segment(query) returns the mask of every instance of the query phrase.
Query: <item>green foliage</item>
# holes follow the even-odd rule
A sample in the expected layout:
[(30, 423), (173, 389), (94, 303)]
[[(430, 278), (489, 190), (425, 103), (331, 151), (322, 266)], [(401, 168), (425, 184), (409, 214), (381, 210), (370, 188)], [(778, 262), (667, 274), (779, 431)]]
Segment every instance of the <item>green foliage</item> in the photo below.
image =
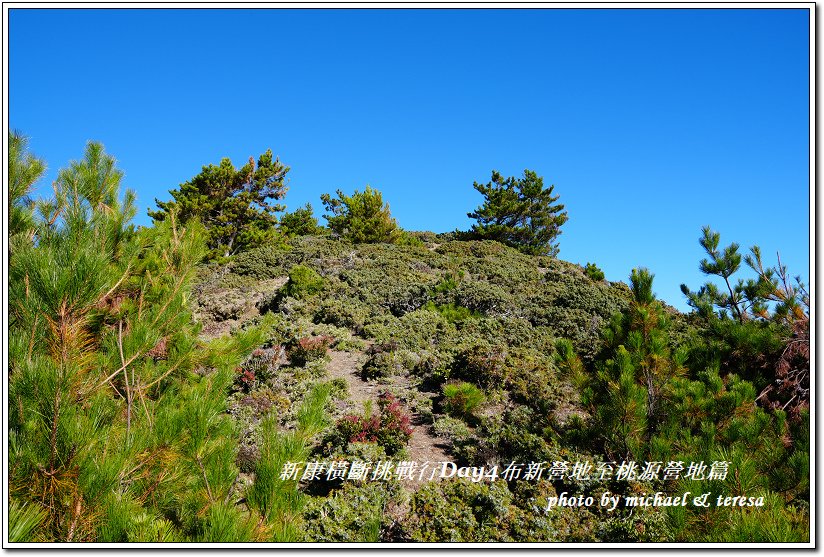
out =
[(558, 252), (557, 237), (560, 233), (560, 228), (568, 219), (563, 204), (553, 204), (558, 200), (559, 196), (552, 196), (554, 185), (544, 189), (543, 179), (533, 171), (525, 170), (522, 178), (511, 177), (505, 178), (496, 171), (492, 172), (491, 182), (484, 184), (474, 183), (473, 187), (484, 196), (484, 203), (468, 216), (478, 221), (471, 229), (470, 234), (479, 239), (491, 239), (519, 249), (528, 254), (555, 256)]
[(454, 418), (448, 416), (444, 416), (435, 420), (433, 424), (433, 431), (437, 436), (448, 440), (452, 442), (458, 442), (470, 438), (471, 432), (466, 423), (462, 420)]
[(555, 444), (554, 436), (547, 423), (545, 409), (536, 409), (526, 405), (522, 399), (519, 404), (512, 405), (512, 408), (501, 413), (480, 418), (473, 436), (456, 444), (454, 453), (459, 460), (473, 466), (482, 466), (489, 462), (522, 462), (543, 461), (550, 462), (558, 459), (558, 449)]
[(443, 391), (445, 402), (445, 408), (448, 413), (455, 417), (466, 418), (471, 418), (476, 410), (486, 400), (483, 392), (474, 385), (466, 382), (448, 384), (444, 386)]
[(451, 376), (457, 379), (463, 379), (482, 386), (501, 386), (508, 378), (509, 364), (508, 366), (509, 352), (505, 345), (480, 342), (460, 351), (456, 356), (453, 365)]
[(323, 194), (321, 198), (325, 208), (332, 215), (325, 215), (330, 229), (338, 235), (354, 243), (395, 243), (400, 237), (401, 233), (396, 221), (391, 216), (388, 204), (384, 203), (380, 192), (367, 185), (364, 192), (355, 191), (352, 196), (345, 195), (341, 190), (337, 190), (338, 199), (334, 199), (328, 194)]
[(128, 222), (134, 213), (134, 194), (120, 195), (121, 172), (99, 144), (89, 143), (83, 159), (58, 172), (54, 198), (42, 201), (30, 233), (34, 241), (20, 246), (10, 266), (10, 343), (9, 396), (16, 410), (9, 423), (11, 501), (20, 506), (38, 504), (48, 511), (34, 535), (42, 541), (155, 541), (215, 539), (215, 516), (235, 516), (236, 529), (223, 531), (242, 540), (245, 520), (234, 511), (221, 512), (218, 507), (234, 499), (236, 435), (226, 409), (226, 395), (232, 382), (232, 369), (252, 350), (248, 343), (262, 340), (254, 331), (223, 342), (217, 352), (196, 342), (197, 327), (187, 306), (196, 264), (205, 252), (203, 229), (194, 221), (184, 228), (173, 218), (136, 232)]
[[(798, 509), (806, 505), (808, 490), (808, 425), (802, 416), (790, 422), (781, 410), (770, 414), (755, 405), (757, 391), (752, 384), (734, 374), (736, 358), (731, 356), (731, 338), (740, 349), (749, 346), (747, 365), (751, 367), (768, 354), (771, 334), (763, 322), (711, 316), (706, 330), (672, 350), (671, 319), (652, 293), (652, 274), (642, 268), (632, 272), (631, 285), (634, 301), (628, 310), (614, 318), (604, 334), (605, 346), (591, 371), (586, 369), (568, 341), (556, 342), (556, 361), (559, 368), (581, 391), (581, 400), (592, 417), (576, 442), (616, 460), (708, 462), (729, 461), (732, 471), (726, 480), (709, 485), (674, 484), (663, 487), (672, 492), (711, 491), (715, 494), (748, 495), (766, 494), (773, 504), (770, 510), (744, 511), (736, 508), (692, 509), (666, 509), (667, 521), (658, 513), (646, 515), (642, 530), (631, 517), (615, 516), (603, 523), (600, 535), (604, 540), (742, 541), (755, 539), (788, 540), (807, 539), (809, 534)], [(752, 533), (750, 519), (757, 514), (764, 523), (764, 535)], [(769, 494), (782, 493), (783, 502)]]
[(717, 307), (717, 317), (722, 319), (730, 317), (741, 323), (754, 318), (770, 319), (769, 303), (776, 303), (773, 318), (786, 319), (791, 324), (797, 320), (805, 320), (809, 312), (809, 297), (805, 286), (797, 276), (793, 285), (788, 278), (786, 267), (781, 265), (780, 256), (777, 266), (765, 268), (759, 246), (753, 246), (744, 260), (756, 274), (756, 279), (739, 279), (733, 284), (730, 277), (740, 270), (742, 257), (737, 242), (720, 249), (720, 234), (706, 226), (702, 229), (703, 235), (699, 241), (709, 257), (701, 260), (699, 269), (706, 275), (721, 277), (725, 287), (720, 289), (713, 283), (707, 283), (696, 292), (691, 292), (687, 286), (682, 284), (681, 289), (690, 304), (703, 318), (712, 318)]
[(301, 207), (290, 213), (286, 213), (280, 218), (279, 226), (282, 232), (288, 236), (301, 236), (321, 234), (324, 229), (318, 223), (317, 219), (313, 214), (313, 208), (309, 202), (305, 206)]
[(397, 484), (393, 482), (379, 481), (360, 485), (348, 483), (328, 497), (314, 497), (307, 504), (303, 512), (303, 518), (305, 522), (305, 542), (351, 542), (372, 543), (381, 541), (381, 534), (391, 526), (392, 520), (385, 510), (390, 503), (397, 503), (400, 494)]
[(17, 245), (22, 243), (26, 244), (31, 242), (34, 225), (34, 215), (35, 203), (29, 196), (33, 186), (42, 176), (46, 170), (46, 164), (28, 151), (28, 139), (17, 132), (8, 131), (8, 186), (9, 218), (8, 222), (9, 244), (9, 254), (13, 253)]
[(567, 371), (583, 386), (582, 401), (594, 415), (593, 434), (604, 440), (603, 449), (609, 457), (640, 459), (646, 452), (650, 438), (667, 413), (666, 403), (672, 379), (682, 374), (686, 354), (682, 351), (672, 354), (669, 348), (668, 335), (669, 322), (661, 304), (656, 300), (652, 291), (653, 275), (646, 269), (633, 269), (630, 278), (634, 301), (627, 312), (614, 318), (605, 333), (606, 350), (596, 365), (596, 372), (588, 383), (583, 376), (568, 345), (559, 344), (559, 357)]
[(300, 514), (306, 501), (305, 496), (298, 490), (297, 479), (280, 479), (284, 464), (288, 462), (298, 463), (305, 462), (309, 456), (311, 439), (326, 426), (328, 418), (325, 409), (331, 388), (328, 384), (314, 384), (306, 397), (298, 412), (297, 426), (295, 430), (285, 433), (279, 431), (277, 418), (270, 416), (261, 423), (261, 437), (260, 458), (255, 469), (255, 481), (247, 491), (246, 496), (249, 506), (259, 512), (271, 530), (270, 541), (285, 542), (301, 541), (302, 537)]
[(319, 434), (325, 427), (328, 423), (328, 416), (326, 412), (326, 403), (329, 398), (332, 388), (331, 384), (325, 383), (318, 383), (313, 385), (306, 397), (297, 414), (297, 422), (298, 430), (305, 439), (311, 438)]
[(615, 516), (606, 518), (599, 526), (599, 537), (602, 542), (635, 542), (658, 543), (672, 541), (672, 534), (667, 519), (667, 515), (659, 509), (653, 508), (641, 508), (636, 514), (628, 516)]
[(401, 231), (401, 234), (395, 242), (396, 244), (401, 246), (416, 247), (424, 247), (426, 244), (422, 238), (420, 234), (416, 234), (406, 231)]
[(584, 270), (587, 276), (594, 281), (603, 281), (605, 277), (604, 273), (596, 264), (588, 262)]
[[(213, 440), (211, 435), (226, 436), (225, 421), (218, 417), (225, 402), (221, 387), (228, 376), (223, 369), (196, 383), (187, 377), (195, 362), (193, 326), (185, 305), (195, 263), (203, 253), (201, 232), (196, 225), (183, 230), (172, 221), (137, 233), (127, 223), (134, 213), (134, 195), (129, 191), (121, 198), (119, 185), (122, 173), (99, 144), (89, 143), (84, 158), (59, 171), (54, 198), (41, 202), (39, 216), (32, 221), (31, 243), (20, 246), (10, 267), (10, 344), (9, 395), (17, 410), (9, 423), (12, 500), (19, 503), (35, 496), (48, 511), (36, 535), (44, 541), (94, 541), (115, 530), (117, 508), (139, 509), (118, 524), (118, 541), (140, 535), (140, 516), (161, 524), (161, 515), (211, 503), (203, 494), (211, 489), (223, 498), (230, 496), (232, 469), (222, 464), (233, 443)], [(180, 514), (178, 534), (197, 535), (197, 520)], [(138, 503), (139, 493), (158, 492)], [(118, 492), (118, 505), (111, 499)]]
[(708, 282), (696, 292), (691, 292), (685, 284), (680, 287), (696, 311), (703, 327), (695, 342), (692, 357), (693, 363), (707, 367), (719, 363), (722, 368), (751, 380), (761, 392), (762, 404), (789, 410), (794, 420), (809, 405), (810, 336), (809, 309), (809, 292), (798, 276), (792, 282), (779, 257), (776, 267), (765, 267), (759, 246), (753, 246), (744, 261), (756, 275), (756, 279), (739, 279), (733, 285), (730, 278), (740, 269), (741, 257), (736, 243), (719, 249), (720, 235), (705, 226), (700, 243), (710, 257), (700, 262), (701, 272), (722, 278), (727, 292)]
[(406, 526), (408, 537), (414, 542), (466, 542), (513, 541), (508, 532), (510, 522), (512, 518), (512, 497), (504, 481), (472, 483), (468, 480), (459, 480), (428, 483), (416, 492), (411, 501), (410, 517)]
[(250, 277), (260, 280), (281, 277), (287, 274), (289, 269), (296, 265), (301, 264), (320, 270), (324, 269), (324, 265), (339, 264), (346, 256), (351, 251), (346, 243), (332, 240), (324, 237), (300, 236), (290, 238), (288, 245), (266, 245), (240, 253), (235, 258), (232, 264), (232, 272), (243, 277)]
[(402, 375), (412, 369), (418, 363), (418, 359), (414, 353), (406, 350), (392, 350), (390, 345), (387, 349), (372, 350), (367, 360), (364, 364), (361, 370), (361, 375), (363, 379), (370, 380), (395, 376)]
[(8, 510), (8, 539), (10, 543), (29, 542), (38, 541), (38, 531), (41, 526), (48, 518), (48, 511), (36, 503), (22, 504), (15, 500), (10, 500)]
[(174, 200), (165, 202), (156, 200), (159, 209), (148, 213), (156, 222), (165, 220), (174, 214), (182, 221), (198, 218), (207, 229), (208, 258), (213, 259), (225, 258), (243, 250), (273, 241), (276, 237), (276, 213), (284, 209), (276, 202), (286, 195), (286, 178), (289, 168), (273, 157), (271, 150), (267, 150), (256, 161), (252, 158), (238, 170), (227, 157), (222, 159), (219, 165), (204, 166), (199, 174), (170, 192)]
[(326, 439), (326, 445), (333, 447), (344, 447), (348, 444), (356, 443), (376, 443), (384, 450), (386, 455), (391, 456), (395, 455), (405, 448), (411, 438), (412, 432), (409, 415), (405, 413), (398, 400), (392, 395), (384, 392), (379, 398), (379, 414), (373, 414), (369, 405), (365, 409), (364, 415), (346, 415), (337, 422), (335, 429)]
[(314, 269), (301, 265), (296, 265), (289, 270), (289, 279), (283, 289), (283, 293), (288, 296), (299, 299), (319, 293), (324, 289), (325, 281)]
[(434, 302), (430, 301), (422, 308), (427, 311), (435, 311), (444, 317), (448, 322), (453, 323), (473, 317), (477, 318), (482, 315), (480, 312), (471, 310), (469, 308), (454, 304), (455, 303), (440, 304), (436, 305)]

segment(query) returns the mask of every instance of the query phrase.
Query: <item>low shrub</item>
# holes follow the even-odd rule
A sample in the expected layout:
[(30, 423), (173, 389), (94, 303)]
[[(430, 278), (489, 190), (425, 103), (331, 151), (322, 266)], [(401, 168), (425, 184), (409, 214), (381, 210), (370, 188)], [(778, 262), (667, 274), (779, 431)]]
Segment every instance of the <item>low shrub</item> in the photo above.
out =
[(398, 351), (383, 351), (372, 354), (362, 367), (361, 373), (362, 379), (369, 380), (383, 378), (404, 374), (405, 372), (414, 368), (418, 360), (413, 352), (405, 350)]
[(296, 366), (303, 366), (308, 362), (319, 359), (325, 356), (334, 338), (328, 335), (322, 335), (318, 336), (300, 338), (288, 351), (289, 361)]
[(254, 374), (255, 379), (262, 384), (268, 383), (275, 375), (282, 362), (285, 352), (282, 344), (267, 348), (261, 348), (254, 350), (247, 360), (242, 365), (243, 369)]
[(481, 344), (477, 344), (469, 348), (462, 350), (456, 357), (453, 366), (452, 377), (472, 382), (480, 386), (502, 386), (505, 374), (505, 362), (507, 358), (507, 352), (505, 347), (501, 346)]
[(239, 447), (235, 462), (241, 472), (249, 474), (254, 472), (260, 457), (260, 451), (257, 445), (241, 443)]
[(208, 318), (214, 321), (219, 322), (239, 318), (245, 311), (253, 306), (249, 294), (243, 292), (235, 289), (221, 290), (201, 293), (198, 299), (198, 308), (197, 313), (201, 319)]
[(468, 308), (452, 303), (435, 305), (431, 300), (423, 308), (424, 310), (437, 312), (445, 318), (448, 322), (453, 323), (474, 317), (475, 318), (481, 317), (481, 314)]
[(363, 415), (348, 415), (339, 420), (336, 426), (336, 431), (333, 435), (339, 442), (354, 443), (376, 443), (383, 447), (387, 455), (391, 456), (396, 454), (407, 446), (413, 430), (410, 424), (410, 417), (403, 410), (398, 400), (392, 394), (384, 393), (380, 397), (378, 402), (381, 414), (375, 415), (368, 411)]
[(362, 332), (365, 325), (369, 318), (369, 312), (362, 302), (347, 296), (342, 298), (334, 299), (326, 299), (322, 301), (313, 316), (313, 320), (317, 323), (321, 323), (350, 329), (357, 333)]
[(592, 280), (598, 282), (604, 280), (605, 276), (604, 272), (599, 268), (596, 264), (588, 262), (585, 267), (584, 270), (587, 276)]
[(419, 236), (412, 233), (406, 231), (402, 231), (399, 237), (396, 242), (396, 244), (401, 246), (416, 247), (421, 247), (426, 246), (424, 242)]
[(324, 289), (325, 283), (324, 279), (317, 272), (311, 268), (303, 265), (296, 265), (289, 270), (289, 280), (283, 288), (283, 294), (297, 299), (301, 299), (319, 293)]
[(512, 496), (504, 481), (472, 483), (468, 478), (455, 481), (430, 482), (417, 491), (412, 498), (410, 512), (404, 525), (407, 535), (411, 540), (419, 542), (464, 542), (513, 541), (509, 534), (510, 521), (513, 510), (512, 505)]
[(267, 245), (240, 253), (236, 256), (232, 266), (232, 273), (241, 276), (248, 276), (260, 280), (271, 279), (284, 274), (283, 262), (286, 255), (290, 252), (288, 246), (271, 246)]
[(485, 396), (481, 390), (473, 384), (465, 382), (448, 384), (444, 386), (443, 392), (445, 399), (445, 409), (451, 416), (462, 418), (471, 418), (474, 412), (485, 400)]
[(305, 541), (312, 542), (381, 542), (382, 533), (392, 525), (392, 518), (384, 511), (388, 503), (399, 498), (400, 492), (396, 482), (379, 481), (366, 483), (362, 485), (347, 482), (330, 497), (315, 497), (310, 500), (303, 512)]
[(466, 423), (461, 420), (446, 416), (434, 420), (433, 429), (436, 436), (446, 439), (451, 442), (469, 437), (471, 433)]

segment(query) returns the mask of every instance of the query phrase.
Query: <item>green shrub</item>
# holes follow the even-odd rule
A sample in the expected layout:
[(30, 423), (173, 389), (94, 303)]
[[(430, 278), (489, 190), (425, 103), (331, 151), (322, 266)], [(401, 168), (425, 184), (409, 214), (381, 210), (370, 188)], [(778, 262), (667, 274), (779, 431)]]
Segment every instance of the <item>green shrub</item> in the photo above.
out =
[(437, 436), (448, 440), (452, 442), (467, 438), (471, 433), (466, 423), (461, 420), (447, 416), (436, 419), (433, 425), (433, 431)]
[(298, 299), (302, 299), (320, 292), (324, 289), (325, 283), (324, 279), (317, 272), (310, 268), (303, 265), (296, 265), (289, 270), (289, 280), (283, 288), (283, 293), (288, 296)]
[(407, 371), (413, 369), (418, 360), (413, 353), (404, 350), (402, 351), (382, 351), (371, 354), (367, 361), (364, 364), (361, 371), (362, 378), (366, 380), (370, 380), (389, 377), (403, 374)]
[(280, 219), (279, 226), (282, 232), (289, 236), (295, 236), (316, 235), (322, 233), (323, 228), (318, 225), (318, 221), (313, 215), (313, 210), (311, 204), (307, 203), (305, 206), (301, 207), (290, 213), (285, 213)]
[(467, 418), (472, 416), (475, 411), (485, 400), (485, 396), (481, 390), (473, 384), (465, 382), (444, 385), (443, 392), (445, 399), (445, 408), (448, 413), (456, 417)]
[(400, 246), (417, 247), (424, 247), (425, 245), (424, 241), (417, 235), (413, 233), (402, 231), (399, 237), (395, 243)]
[(342, 296), (338, 298), (328, 298), (323, 300), (315, 312), (313, 318), (315, 322), (327, 324), (350, 329), (357, 333), (361, 332), (369, 317), (369, 311), (361, 301), (347, 296)]
[(261, 247), (242, 252), (236, 256), (231, 267), (232, 272), (240, 276), (248, 276), (260, 280), (269, 279), (284, 275), (286, 270), (283, 264), (286, 256), (291, 250), (290, 246), (286, 245), (266, 245)]
[(452, 303), (436, 305), (430, 301), (423, 308), (424, 310), (437, 312), (445, 318), (448, 322), (453, 323), (474, 317), (476, 318), (481, 316), (481, 314), (462, 306), (456, 305)]
[(423, 349), (430, 349), (434, 346), (449, 342), (455, 333), (455, 326), (447, 321), (440, 313), (421, 309), (406, 314), (399, 318), (390, 315), (374, 319), (364, 327), (364, 336), (373, 338), (380, 342), (396, 341), (400, 347), (415, 351)]
[(227, 320), (239, 318), (243, 312), (253, 307), (249, 294), (237, 289), (221, 290), (213, 291), (199, 297), (198, 302), (198, 314), (201, 319), (206, 318), (219, 322)]
[(325, 208), (332, 215), (325, 215), (330, 229), (340, 236), (355, 243), (394, 243), (402, 235), (396, 221), (391, 216), (388, 204), (384, 203), (380, 192), (367, 185), (363, 192), (355, 191), (352, 196), (345, 195), (341, 190), (337, 190), (338, 199), (334, 199), (328, 194), (323, 194), (321, 198)]
[(472, 483), (468, 478), (455, 481), (430, 482), (417, 491), (412, 499), (410, 512), (405, 524), (405, 530), (411, 541), (424, 542), (466, 542), (513, 541), (508, 532), (510, 525), (512, 496), (504, 481)]
[(341, 377), (337, 377), (330, 382), (331, 394), (332, 397), (338, 399), (345, 399), (348, 395), (349, 389), (349, 385), (346, 379)]
[(390, 502), (398, 502), (400, 493), (397, 482), (377, 481), (360, 485), (350, 482), (345, 483), (341, 489), (337, 490), (329, 497), (313, 497), (307, 504), (303, 512), (305, 542), (379, 542), (382, 538), (381, 534), (391, 526), (393, 521), (385, 510)]
[(481, 386), (502, 386), (505, 376), (505, 365), (507, 354), (505, 346), (499, 346), (484, 344), (477, 344), (463, 350), (456, 356), (451, 376), (455, 378), (470, 381)]
[(489, 282), (475, 281), (477, 282), (462, 282), (454, 292), (454, 304), (466, 308), (475, 316), (483, 315), (495, 315), (512, 314), (517, 312), (515, 299), (502, 287)]
[(605, 276), (603, 272), (596, 264), (588, 262), (584, 270), (587, 276), (592, 280), (597, 282), (604, 280)]
[(503, 413), (481, 418), (473, 436), (465, 440), (461, 440), (455, 444), (454, 453), (457, 459), (470, 465), (477, 466), (490, 462), (531, 462), (559, 460), (557, 448), (551, 440), (551, 433), (547, 428), (545, 416), (526, 406), (516, 405)]

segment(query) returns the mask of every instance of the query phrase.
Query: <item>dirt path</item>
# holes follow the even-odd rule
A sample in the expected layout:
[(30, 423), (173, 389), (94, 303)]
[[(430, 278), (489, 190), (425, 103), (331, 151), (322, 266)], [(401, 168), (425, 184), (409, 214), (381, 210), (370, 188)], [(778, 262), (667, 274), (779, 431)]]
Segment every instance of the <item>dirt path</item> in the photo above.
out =
[[(384, 386), (375, 382), (362, 380), (358, 373), (364, 357), (363, 353), (359, 352), (352, 353), (330, 350), (331, 361), (327, 367), (328, 371), (332, 378), (343, 378), (347, 382), (351, 402), (345, 410), (357, 413), (362, 412), (364, 402), (368, 400), (373, 401), (373, 407), (377, 408), (378, 395), (385, 390)], [(431, 434), (428, 425), (424, 423), (419, 415), (412, 413), (411, 418), (413, 430), (407, 449), (409, 455), (408, 460), (422, 466), (426, 463), (430, 471), (442, 462), (453, 460), (446, 452), (447, 447), (442, 440)], [(413, 481), (407, 480), (401, 483), (408, 489), (413, 490), (429, 480), (429, 471), (421, 478), (417, 478)], [(395, 385), (403, 382), (401, 378), (393, 378)]]
[(347, 410), (355, 412), (362, 411), (364, 402), (368, 400), (374, 400), (376, 405), (379, 390), (376, 384), (364, 381), (357, 375), (364, 357), (361, 352), (345, 352), (330, 350), (331, 361), (327, 367), (328, 372), (332, 378), (343, 378), (348, 383), (348, 390), (351, 402)]

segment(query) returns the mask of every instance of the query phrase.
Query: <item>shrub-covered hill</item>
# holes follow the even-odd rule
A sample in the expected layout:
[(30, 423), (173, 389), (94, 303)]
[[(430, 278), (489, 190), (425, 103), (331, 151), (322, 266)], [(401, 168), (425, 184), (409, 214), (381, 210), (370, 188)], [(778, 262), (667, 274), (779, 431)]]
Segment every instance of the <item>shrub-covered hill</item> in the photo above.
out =
[[(368, 460), (453, 461), (460, 465), (506, 465), (513, 460), (523, 462), (559, 460), (565, 451), (554, 439), (572, 414), (584, 413), (573, 385), (556, 367), (555, 342), (566, 337), (587, 362), (599, 351), (602, 329), (612, 316), (628, 308), (632, 296), (626, 284), (591, 280), (580, 266), (544, 256), (529, 256), (494, 241), (456, 241), (447, 235), (419, 234), (419, 245), (355, 244), (327, 237), (296, 237), (288, 247), (263, 247), (240, 254), (230, 265), (205, 267), (197, 287), (198, 314), (207, 336), (217, 336), (258, 324), (267, 316), (276, 320), (269, 345), (285, 352), (282, 361), (265, 371), (254, 361), (242, 367), (258, 373), (230, 399), (230, 410), (238, 419), (243, 438), (237, 464), (253, 478), (260, 463), (260, 399), (271, 417), (279, 413), (281, 429), (294, 427), (289, 409), (300, 405), (302, 394), (319, 382), (333, 380), (342, 401), (328, 406), (332, 418), (315, 440), (315, 457), (355, 460), (365, 452)], [(363, 508), (363, 500), (381, 502), (379, 539), (414, 540), (563, 539), (545, 532), (524, 538), (503, 529), (474, 532), (479, 515), (446, 535), (428, 531), (442, 520), (409, 510), (412, 499), (436, 496), (423, 482), (400, 485), (386, 480), (357, 486), (349, 482), (330, 492), (324, 482), (303, 512), (308, 540), (353, 541), (366, 539), (357, 525), (377, 510)], [(343, 428), (346, 417), (375, 413), (384, 392), (396, 399), (400, 416), (410, 416), (413, 435), (381, 426), (372, 439), (357, 427)], [(306, 358), (304, 345), (319, 343), (320, 350)], [(489, 490), (477, 483), (461, 489)], [(342, 515), (336, 520), (325, 518), (331, 511)], [(357, 437), (377, 443), (352, 443)], [(526, 512), (512, 502), (510, 511)]]
[[(683, 291), (694, 311), (684, 316), (654, 299), (651, 272), (635, 268), (627, 284), (607, 283), (594, 263), (583, 268), (552, 258), (566, 213), (534, 173), (475, 186), (488, 200), (476, 211), (473, 231), (441, 235), (400, 231), (378, 191), (323, 197), (330, 228), (319, 227), (308, 206), (277, 220), (277, 203), (255, 209), (245, 203), (281, 199), (285, 168), (268, 154), (236, 171), (230, 161), (206, 168), (159, 207), (153, 227), (133, 227), (135, 193), (120, 193), (121, 173), (99, 143), (89, 143), (83, 159), (60, 171), (52, 198), (33, 200), (28, 196), (46, 166), (27, 151), (24, 137), (9, 134), (8, 489), (10, 542), (495, 541), (809, 541), (810, 312), (807, 287), (791, 281), (784, 266), (766, 267), (756, 246), (744, 257), (707, 226), (700, 241), (708, 256), (699, 267), (716, 282)], [(709, 506), (636, 504), (658, 498), (686, 500), (686, 493), (713, 495)], [(757, 279), (735, 278), (743, 260)], [(609, 494), (623, 504), (601, 504)]]
[(417, 247), (386, 244), (351, 244), (326, 237), (299, 237), (287, 249), (263, 247), (240, 254), (229, 267), (212, 268), (199, 288), (200, 313), (208, 331), (271, 312), (293, 325), (300, 322), (306, 331), (331, 326), (372, 344), (361, 370), (365, 379), (383, 379), (393, 376), (406, 377), (424, 391), (439, 392), (446, 381), (469, 381), (477, 383), (502, 409), (522, 405), (542, 413), (569, 408), (576, 395), (556, 368), (554, 343), (560, 338), (570, 339), (581, 358), (590, 362), (598, 351), (603, 327), (613, 315), (626, 309), (632, 296), (626, 284), (590, 280), (579, 266), (549, 257), (529, 256), (493, 241), (457, 241), (426, 235), (428, 241)]
[[(292, 486), (304, 495), (291, 517), (302, 524), (298, 538), (309, 541), (593, 541), (798, 540), (807, 539), (808, 461), (806, 414), (789, 420), (780, 412), (771, 414), (753, 404), (761, 385), (756, 376), (741, 378), (701, 359), (711, 349), (729, 366), (748, 341), (750, 350), (758, 350), (756, 341), (729, 340), (726, 348), (704, 340), (711, 326), (659, 303), (641, 285), (595, 280), (579, 266), (546, 256), (530, 256), (493, 241), (459, 241), (446, 234), (416, 233), (407, 244), (352, 244), (326, 236), (293, 238), (288, 247), (262, 247), (240, 254), (229, 265), (203, 267), (196, 290), (198, 314), (208, 338), (265, 324), (270, 339), (241, 367), (228, 405), (241, 433), (237, 464), (255, 487), (262, 470), (283, 465), (283, 459), (271, 462), (267, 435), (300, 429), (299, 411), (320, 385), (327, 389), (326, 418), (306, 442), (303, 460), (436, 463), (446, 460), (465, 466), (506, 469), (509, 464), (639, 461), (725, 461), (740, 467), (734, 478), (712, 484), (717, 493), (766, 495), (771, 510), (713, 509), (704, 513), (663, 508), (625, 509), (609, 513), (598, 507), (544, 510), (549, 499), (561, 493), (583, 494), (697, 491), (701, 485), (656, 478), (619, 482), (609, 480), (585, 481), (565, 475), (533, 481), (399, 481), (396, 477), (373, 481), (303, 481)], [(656, 362), (658, 376), (640, 372), (648, 361)]]
[(359, 335), (381, 341), (395, 340), (408, 350), (441, 350), (473, 340), (485, 340), (492, 346), (529, 347), (547, 352), (542, 343), (553, 337), (570, 338), (582, 357), (589, 358), (596, 352), (601, 328), (613, 315), (627, 308), (631, 295), (625, 284), (590, 280), (579, 266), (548, 257), (531, 257), (493, 241), (438, 241), (434, 235), (422, 246), (403, 246), (388, 244), (352, 244), (320, 237), (302, 237), (294, 240), (291, 249), (261, 248), (241, 254), (218, 285), (239, 288), (251, 286), (257, 280), (285, 277), (298, 265), (312, 269), (322, 277), (322, 295), (308, 296), (298, 289), (296, 296), (288, 296), (288, 292), (273, 293), (260, 308), (307, 316), (315, 322), (349, 328)]

